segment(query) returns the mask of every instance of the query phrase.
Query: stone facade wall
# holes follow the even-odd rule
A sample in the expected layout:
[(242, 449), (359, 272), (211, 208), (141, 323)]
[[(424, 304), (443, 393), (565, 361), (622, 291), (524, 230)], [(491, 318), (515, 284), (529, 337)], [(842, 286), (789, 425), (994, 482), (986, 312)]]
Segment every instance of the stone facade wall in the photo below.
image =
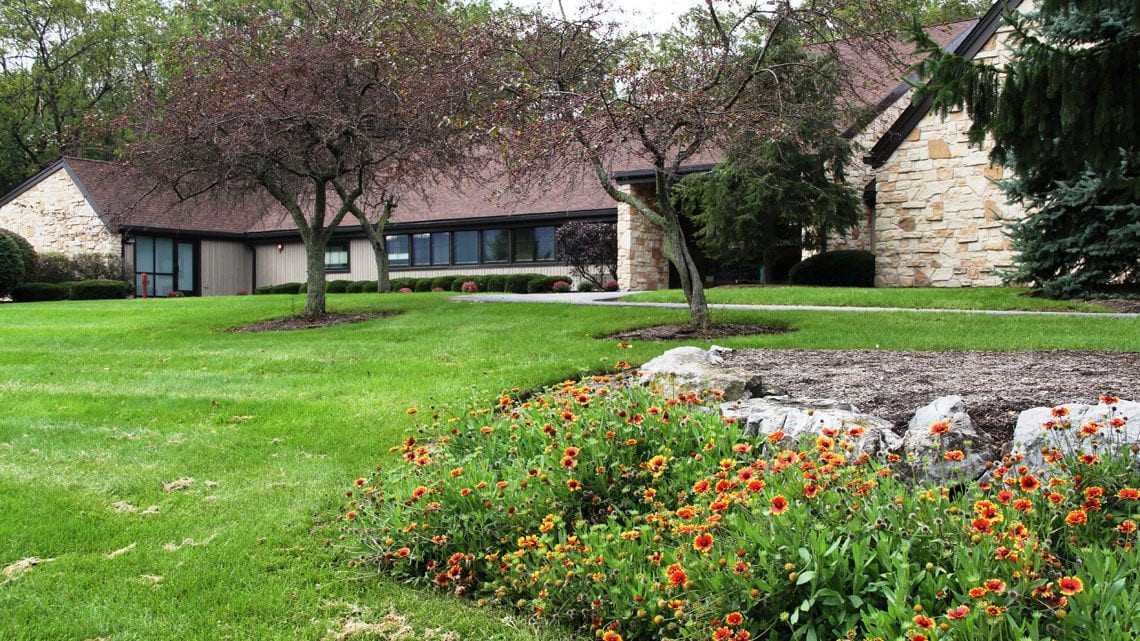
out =
[[(967, 131), (971, 123), (965, 113), (958, 111), (944, 119), (931, 111), (876, 173), (878, 191), (873, 233), (876, 258), (876, 286), (929, 286), (952, 287), (1001, 285), (1000, 272), (1011, 269), (1015, 252), (1005, 232), (1007, 222), (1024, 218), (1024, 209), (1008, 204), (995, 181), (1008, 177), (1001, 167), (989, 164), (990, 143), (978, 148), (967, 145)], [(1009, 28), (1002, 28), (975, 58), (1000, 66), (1008, 60), (1009, 51), (1005, 44)]]
[(69, 255), (91, 252), (121, 254), (121, 241), (118, 235), (111, 232), (98, 216), (65, 169), (61, 167), (0, 209), (0, 227), (8, 229), (26, 238), (38, 252), (59, 252)]
[[(642, 215), (625, 203), (618, 203), (617, 212), (618, 258), (618, 281), (621, 291), (656, 290), (669, 288), (669, 264), (664, 252), (664, 237), (661, 231), (653, 225)], [(644, 199), (652, 199), (653, 185), (622, 185), (622, 190)]]

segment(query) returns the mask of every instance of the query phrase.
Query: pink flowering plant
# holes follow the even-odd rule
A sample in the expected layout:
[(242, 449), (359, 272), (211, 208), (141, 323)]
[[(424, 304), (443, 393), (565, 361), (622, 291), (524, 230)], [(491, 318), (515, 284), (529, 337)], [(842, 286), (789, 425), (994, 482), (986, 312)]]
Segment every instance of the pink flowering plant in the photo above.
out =
[(398, 460), (353, 483), (344, 526), (358, 543), (362, 561), (403, 580), (569, 625), (609, 641), (652, 639), (909, 639), (1134, 639), (1140, 632), (1140, 567), (1135, 546), (1140, 509), (1140, 477), (1128, 448), (1096, 461), (1052, 455), (1048, 469), (1037, 473), (1012, 456), (992, 463), (988, 480), (950, 487), (911, 484), (892, 473), (898, 457), (857, 454), (864, 431), (860, 425), (828, 426), (818, 438), (795, 444), (780, 433), (748, 438), (715, 411), (720, 392), (674, 394), (667, 388), (626, 387), (618, 376), (563, 382), (531, 397), (506, 394), (492, 404), (415, 412), (428, 418), (421, 431), (392, 448)]

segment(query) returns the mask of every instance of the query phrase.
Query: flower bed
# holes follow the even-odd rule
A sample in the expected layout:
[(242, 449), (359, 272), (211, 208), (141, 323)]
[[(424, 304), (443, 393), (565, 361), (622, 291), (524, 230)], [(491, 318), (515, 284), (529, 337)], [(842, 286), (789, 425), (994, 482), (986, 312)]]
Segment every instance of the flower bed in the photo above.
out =
[[(745, 438), (710, 408), (717, 395), (671, 397), (664, 389), (626, 388), (605, 376), (555, 386), (524, 402), (504, 395), (495, 406), (420, 412), (431, 419), (421, 434), (393, 448), (403, 460), (353, 484), (345, 524), (363, 544), (368, 560), (403, 580), (475, 599), (480, 604), (500, 604), (586, 630), (607, 641), (684, 638), (744, 641), (751, 639), (980, 639), (1061, 638), (1133, 639), (1140, 635), (1140, 568), (1136, 548), (1140, 477), (1129, 449), (1112, 459), (1080, 459), (1071, 452), (1055, 452), (1047, 475), (1019, 469), (1017, 459), (995, 462), (988, 481), (957, 488), (911, 486), (894, 477), (891, 460), (854, 455), (861, 426), (834, 426), (813, 443), (789, 443), (778, 433), (765, 438)], [(932, 456), (958, 456), (958, 452), (932, 452)]]

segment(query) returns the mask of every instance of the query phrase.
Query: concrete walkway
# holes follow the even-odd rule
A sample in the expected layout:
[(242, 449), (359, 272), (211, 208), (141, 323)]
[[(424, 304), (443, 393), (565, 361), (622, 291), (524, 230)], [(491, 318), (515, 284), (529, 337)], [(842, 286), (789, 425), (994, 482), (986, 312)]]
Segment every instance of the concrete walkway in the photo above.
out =
[[(1055, 312), (1047, 311), (981, 310), (946, 309), (923, 309), (888, 307), (858, 307), (803, 305), (708, 304), (710, 309), (765, 311), (817, 311), (842, 313), (853, 312), (898, 312), (960, 314), (977, 314), (999, 316), (1057, 316), (1105, 318), (1140, 319), (1140, 314), (1128, 313)], [(470, 294), (451, 297), (452, 301), (470, 303), (558, 303), (562, 304), (687, 309), (687, 305), (683, 303), (665, 303), (622, 301), (622, 297), (641, 292), (576, 292), (553, 294)]]

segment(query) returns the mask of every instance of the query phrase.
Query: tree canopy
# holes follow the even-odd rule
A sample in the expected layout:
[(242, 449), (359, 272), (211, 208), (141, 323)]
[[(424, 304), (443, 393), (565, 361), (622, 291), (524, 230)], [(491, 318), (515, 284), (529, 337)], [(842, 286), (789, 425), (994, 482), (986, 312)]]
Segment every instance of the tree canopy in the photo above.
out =
[(174, 69), (168, 87), (151, 87), (139, 102), (134, 124), (141, 139), (127, 154), (131, 163), (185, 197), (222, 190), (245, 195), (267, 194), (289, 213), (306, 246), (308, 273), (306, 315), (325, 312), (325, 247), (346, 215), (382, 207), (386, 196), (408, 185), (409, 176), (420, 185), (475, 162), (461, 116), (470, 97), (471, 66), (479, 64), (480, 51), (442, 10), (410, 0), (378, 3), (367, 0), (317, 0), (303, 5), (296, 15), (268, 12), (187, 40), (169, 63)]
[(972, 120), (969, 140), (978, 146), (988, 139), (993, 141), (992, 159), (1011, 169), (1015, 178), (1003, 185), (1008, 197), (1027, 206), (1032, 214), (1011, 226), (1011, 237), (1018, 252), (1017, 269), (1008, 278), (1042, 288), (1048, 295), (1069, 297), (1094, 294), (1114, 285), (1140, 282), (1140, 104), (1140, 5), (1130, 0), (1041, 0), (1035, 13), (1011, 13), (1013, 60), (1003, 68), (975, 63), (942, 51), (918, 32), (914, 37), (929, 55), (918, 69), (927, 80), (918, 95), (931, 97), (936, 110), (942, 113), (964, 106)]
[[(832, 2), (807, 6), (781, 2), (759, 4), (730, 3), (727, 9), (712, 4), (683, 16), (674, 30), (653, 39), (628, 35), (596, 14), (573, 18), (518, 13), (504, 25), (511, 44), (499, 69), (506, 94), (497, 113), (499, 141), (507, 153), (509, 167), (517, 177), (574, 174), (557, 169), (587, 164), (611, 198), (627, 205), (663, 232), (665, 254), (676, 269), (695, 325), (709, 323), (702, 277), (685, 239), (672, 190), (690, 165), (709, 162), (745, 135), (763, 139), (784, 135), (809, 108), (797, 100), (780, 77), (820, 73), (808, 61), (789, 65), (773, 55), (778, 42), (817, 42), (823, 54), (842, 38), (867, 34), (856, 30), (840, 13), (861, 5), (867, 16), (879, 3)], [(655, 192), (652, 198), (636, 196), (614, 179), (617, 168), (652, 168)], [(883, 38), (860, 38), (860, 47), (879, 48), (882, 56), (892, 55)]]

